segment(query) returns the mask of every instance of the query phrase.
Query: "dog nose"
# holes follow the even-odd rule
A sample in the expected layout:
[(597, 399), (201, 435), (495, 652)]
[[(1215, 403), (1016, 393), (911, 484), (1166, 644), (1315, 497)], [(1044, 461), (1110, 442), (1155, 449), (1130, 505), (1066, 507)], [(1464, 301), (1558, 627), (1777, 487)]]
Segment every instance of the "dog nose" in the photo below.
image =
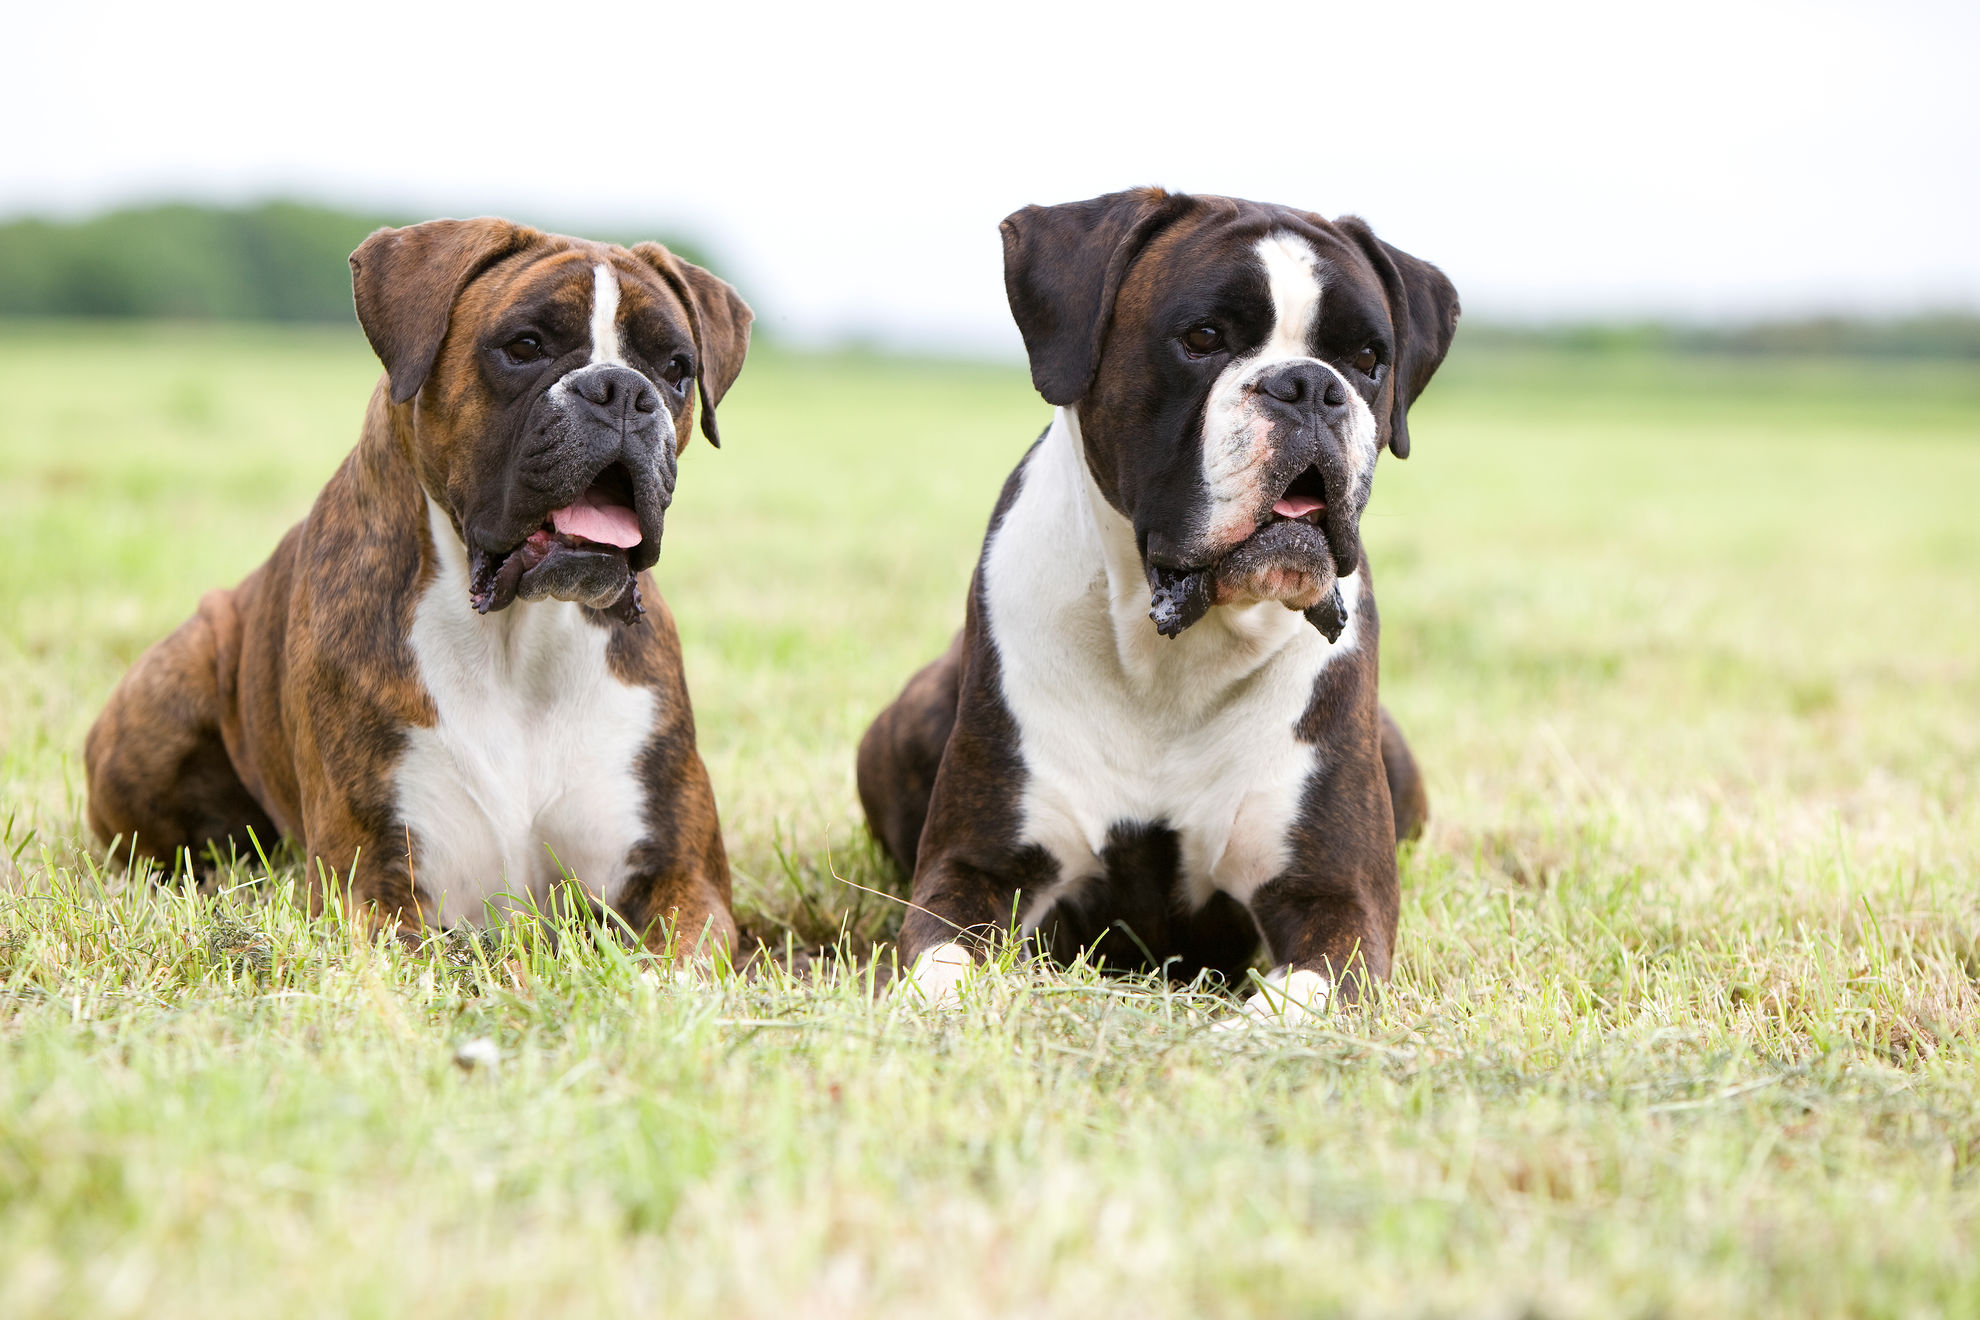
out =
[(1322, 364), (1310, 361), (1297, 361), (1268, 369), (1255, 380), (1253, 388), (1271, 398), (1296, 407), (1311, 408), (1318, 412), (1323, 420), (1331, 422), (1344, 413), (1348, 400), (1346, 387), (1338, 376)]
[(610, 420), (627, 410), (648, 414), (656, 412), (660, 404), (658, 393), (646, 378), (631, 368), (601, 365), (581, 369), (566, 379), (570, 389)]

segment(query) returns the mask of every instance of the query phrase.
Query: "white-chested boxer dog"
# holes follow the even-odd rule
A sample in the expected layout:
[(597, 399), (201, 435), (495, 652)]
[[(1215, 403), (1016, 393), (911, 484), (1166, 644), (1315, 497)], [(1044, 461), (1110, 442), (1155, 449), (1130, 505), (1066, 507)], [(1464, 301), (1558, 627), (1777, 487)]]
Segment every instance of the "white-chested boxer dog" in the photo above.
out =
[(676, 630), (649, 577), (699, 398), (701, 431), (718, 444), (713, 408), (741, 371), (752, 313), (725, 282), (649, 242), (627, 250), (482, 218), (378, 231), (351, 256), (358, 319), (387, 372), (371, 400), (359, 444), (269, 560), (233, 589), (209, 592), (190, 621), (143, 654), (88, 736), (89, 819), (95, 832), (160, 861), (285, 833), (300, 843), (311, 876), (332, 875), (385, 924), (481, 920), (489, 900), (549, 899), (566, 873), (654, 945), (674, 936), (687, 948), (733, 944), (729, 874), (709, 778), (698, 755)]
[(1358, 529), (1381, 447), (1407, 455), (1406, 413), (1447, 353), (1459, 313), (1455, 289), (1439, 270), (1378, 240), (1364, 223), (1231, 199), (1142, 190), (1015, 213), (1002, 224), (1007, 292), (1037, 387), (1056, 417), (1003, 487), (968, 594), (964, 627), (947, 653), (916, 675), (864, 736), (858, 762), (860, 795), (875, 836), (913, 880), (899, 951), (922, 993), (945, 999), (992, 937), (1013, 923), (1058, 957), (1093, 948), (1107, 964), (1242, 976), (1263, 942), (1274, 971), (1252, 1009), (1301, 1012), (1388, 975), (1398, 911), (1396, 843), (1420, 830), (1428, 807), (1412, 754), (1377, 702), (1377, 614)]

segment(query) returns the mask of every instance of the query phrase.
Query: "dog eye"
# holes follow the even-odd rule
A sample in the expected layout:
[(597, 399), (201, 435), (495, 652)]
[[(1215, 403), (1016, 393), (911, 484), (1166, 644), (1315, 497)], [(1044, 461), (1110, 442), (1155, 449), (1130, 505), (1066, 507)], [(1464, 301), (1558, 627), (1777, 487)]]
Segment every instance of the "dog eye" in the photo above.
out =
[(1203, 324), (1193, 328), (1180, 337), (1187, 352), (1193, 357), (1202, 357), (1221, 351), (1224, 347), (1224, 339), (1221, 331), (1215, 325)]
[(539, 337), (533, 334), (526, 334), (515, 337), (503, 346), (503, 351), (512, 361), (521, 364), (535, 361), (543, 357), (543, 345)]
[(1378, 376), (1381, 364), (1376, 349), (1372, 346), (1365, 346), (1351, 359), (1351, 364), (1358, 372), (1373, 379)]
[(661, 373), (662, 379), (670, 385), (678, 387), (691, 375), (692, 365), (686, 355), (676, 355), (667, 362)]

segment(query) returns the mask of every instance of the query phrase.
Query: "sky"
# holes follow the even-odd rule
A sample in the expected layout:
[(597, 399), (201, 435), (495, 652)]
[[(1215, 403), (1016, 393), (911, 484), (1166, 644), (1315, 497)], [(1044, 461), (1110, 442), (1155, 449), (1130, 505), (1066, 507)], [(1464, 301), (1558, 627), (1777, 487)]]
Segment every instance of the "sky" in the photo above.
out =
[(4, 11), (0, 79), (9, 128), (0, 149), (0, 214), (82, 214), (133, 200), (299, 197), (422, 217), (493, 213), (564, 228), (641, 226), (691, 237), (775, 329), (796, 340), (868, 339), (896, 346), (1013, 352), (996, 223), (1011, 210), (1148, 183), (1365, 216), (1385, 239), (1445, 267), (1474, 318), (1548, 320), (1655, 316), (1719, 320), (1980, 307), (1980, 3), (1960, 2), (1477, 3), (913, 4), (350, 3), (334, 6), (10, 2)]

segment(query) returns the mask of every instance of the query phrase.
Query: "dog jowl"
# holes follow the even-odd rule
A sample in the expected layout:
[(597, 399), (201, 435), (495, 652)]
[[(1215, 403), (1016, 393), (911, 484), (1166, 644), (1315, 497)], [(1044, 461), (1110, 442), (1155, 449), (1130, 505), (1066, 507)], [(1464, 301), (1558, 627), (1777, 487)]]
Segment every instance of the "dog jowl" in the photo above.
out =
[(117, 690), (88, 738), (91, 826), (161, 861), (282, 833), (381, 921), (411, 925), (482, 918), (490, 902), (573, 898), (610, 908), (649, 939), (730, 942), (729, 879), (711, 788), (698, 755), (674, 623), (651, 583), (681, 456), (695, 428), (716, 442), (715, 407), (741, 370), (751, 313), (727, 284), (652, 243), (624, 249), (487, 219), (437, 222), (375, 233), (351, 256), (357, 316), (385, 367), (354, 450), (268, 561), (233, 589), (210, 592), (191, 619), (145, 654)]
[(1003, 225), (1007, 297), (1053, 421), (1004, 486), (969, 590), (961, 635), (875, 722), (860, 747), (860, 791), (877, 838), (914, 879), (901, 950), (938, 996), (1015, 912), (1026, 936), (1059, 955), (1089, 949), (1109, 963), (1241, 976), (1263, 944), (1280, 995), (1307, 1005), (1387, 975), (1396, 931), (1396, 841), (1420, 830), (1427, 806), (1410, 749), (1376, 701), (1378, 619), (1359, 527), (1381, 450), (1408, 455), (1407, 411), (1448, 351), (1459, 306), (1441, 271), (1378, 240), (1363, 222), (1256, 203), (1147, 189), (1014, 213)]

